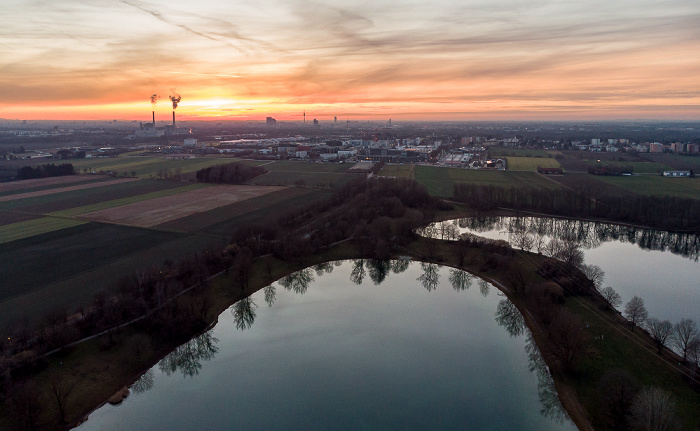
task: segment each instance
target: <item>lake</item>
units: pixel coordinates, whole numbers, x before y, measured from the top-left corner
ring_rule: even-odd
[[[495,287],[462,271],[436,265],[398,260],[387,262],[351,260],[315,266],[288,276],[234,305],[220,316],[216,327],[175,350],[136,382],[129,397],[119,406],[106,405],[91,414],[78,430],[146,430],[311,429],[576,430],[564,414],[546,368],[517,310]]]
[[[529,245],[530,251],[537,252],[538,238],[542,238],[544,244],[552,239],[576,241],[581,246],[586,264],[599,266],[606,274],[602,286],[611,286],[621,295],[623,307],[634,296],[642,297],[650,316],[675,323],[684,318],[690,318],[700,324],[700,263],[698,258],[700,249],[700,235],[677,233],[604,223],[542,217],[489,217],[477,219],[464,219],[432,224],[428,235],[439,238],[446,236],[450,230],[452,234],[470,233],[491,239],[508,241],[517,248],[522,245]],[[522,236],[531,236],[529,241]]]

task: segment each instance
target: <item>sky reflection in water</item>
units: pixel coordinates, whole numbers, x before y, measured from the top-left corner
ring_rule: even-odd
[[[547,372],[518,312],[494,287],[466,273],[434,265],[398,261],[378,262],[356,260],[339,262],[312,267],[289,276],[254,294],[245,304],[237,304],[221,315],[216,328],[180,347],[140,379],[132,389],[132,394],[120,407],[106,406],[93,413],[80,430],[167,429],[412,429],[547,430],[576,429],[564,418]]]

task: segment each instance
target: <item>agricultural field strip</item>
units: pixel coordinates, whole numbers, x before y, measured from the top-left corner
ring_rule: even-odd
[[[85,181],[102,179],[102,177],[88,177],[80,175],[68,175],[70,176],[48,177],[50,178],[33,179],[23,180],[0,184],[0,192],[7,192],[51,186]]]
[[[661,196],[666,195],[674,196],[682,198],[695,199],[700,199],[700,178],[669,178],[656,175],[645,175],[643,176],[600,176],[595,179],[621,188],[633,193],[645,195]]]
[[[108,209],[140,202],[169,196],[209,187],[211,185],[198,183],[186,185],[180,187],[152,192],[123,198],[101,202],[94,204],[48,213],[47,215],[57,217],[73,217],[77,215]]]
[[[57,189],[64,187],[66,187],[66,184],[55,184],[51,185],[32,187],[17,190],[7,191],[0,191],[0,197],[5,196],[15,195],[32,192],[39,191]],[[92,178],[88,178],[87,174],[82,177],[85,178],[83,181],[68,183],[74,186],[86,184],[97,183],[104,181],[109,181],[114,179],[111,177],[103,176],[99,176],[98,179]]]
[[[506,156],[507,166],[507,170],[516,171],[520,170],[525,171],[536,171],[538,167],[557,168],[561,167],[560,163],[556,159],[550,158],[521,157]]]
[[[124,179],[118,179],[110,181],[95,182],[91,182],[87,184],[78,185],[56,188],[47,189],[24,193],[2,196],[0,196],[0,202],[15,200],[47,195],[64,192],[80,190],[91,188],[107,186],[127,182],[136,181],[139,179],[131,178],[126,178]]]
[[[295,200],[301,196],[312,193],[313,189],[290,187],[283,187],[276,191],[241,201],[191,215],[157,225],[156,229],[174,230],[180,232],[192,232],[212,234],[219,236],[221,234],[209,232],[206,228],[214,225],[225,224],[239,216],[256,212],[266,208],[271,208],[271,214],[277,214],[280,209],[279,205],[285,205],[287,202],[290,206],[294,204]]]
[[[5,243],[62,229],[79,225],[86,223],[85,221],[57,218],[45,217],[26,221],[0,226],[0,243]]]
[[[206,211],[276,191],[281,189],[280,187],[260,186],[240,186],[214,185],[202,190],[193,190],[175,195],[156,198],[108,209],[83,214],[79,217],[95,221],[141,227],[151,227],[194,214]]]

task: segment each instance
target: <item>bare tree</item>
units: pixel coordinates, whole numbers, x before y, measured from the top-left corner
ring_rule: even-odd
[[[472,282],[472,278],[471,274],[466,271],[461,270],[457,269],[449,269],[449,280],[456,291],[466,290],[470,287]]]
[[[678,429],[678,421],[675,411],[675,405],[669,393],[658,388],[653,387],[643,389],[637,396],[633,402],[631,408],[631,422],[633,429],[643,431],[669,431]]]
[[[622,301],[620,296],[611,286],[607,286],[601,290],[601,294],[606,301],[611,307],[615,309],[621,305]]]
[[[645,325],[655,343],[656,343],[658,352],[661,353],[662,349],[666,346],[666,342],[671,335],[673,330],[673,326],[670,321],[666,320],[662,321],[656,317],[652,317],[645,321]]]
[[[696,323],[691,319],[684,318],[673,326],[672,343],[683,353],[683,361],[686,362],[690,345],[694,338],[698,337],[699,334]]]
[[[250,296],[242,299],[235,303],[231,308],[237,329],[244,330],[250,328],[255,320],[257,305]]]
[[[601,286],[605,277],[605,273],[599,266],[595,265],[581,265],[581,270],[586,276],[594,285],[596,289],[600,289]]]
[[[624,315],[630,322],[632,326],[636,326],[645,321],[648,317],[648,313],[645,307],[643,299],[635,296],[625,305]]]
[[[68,382],[65,378],[60,375],[57,375],[50,378],[49,381],[51,392],[56,401],[61,422],[63,424],[67,423],[66,418],[66,404],[69,396],[75,386],[75,382]]]
[[[263,288],[265,301],[268,305],[270,308],[274,304],[276,297],[276,290],[275,286],[271,284]]]

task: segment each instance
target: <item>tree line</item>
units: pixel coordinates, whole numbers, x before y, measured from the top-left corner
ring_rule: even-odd
[[[213,166],[198,170],[196,173],[196,178],[198,182],[221,184],[239,184],[247,182],[251,179],[267,172],[267,170],[258,166],[252,166],[237,162],[233,162],[226,164]]]
[[[52,164],[39,165],[35,167],[29,166],[25,166],[19,169],[15,178],[18,180],[33,179],[70,175],[74,175],[75,171],[72,164],[64,164],[56,165]]]
[[[595,217],[617,222],[636,224],[667,230],[686,230],[700,232],[700,200],[668,196],[626,195],[622,196],[606,195],[603,189],[592,187],[582,187],[578,190],[513,187],[508,188],[486,185],[459,183],[454,186],[453,199],[466,204],[478,211],[487,211],[502,207],[517,210],[535,211],[565,217]]]

